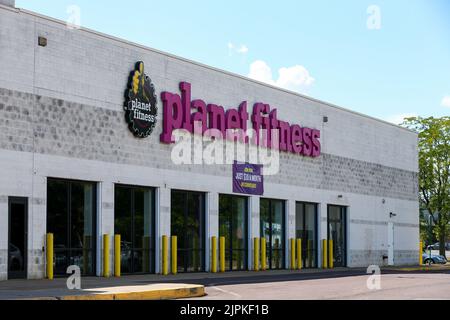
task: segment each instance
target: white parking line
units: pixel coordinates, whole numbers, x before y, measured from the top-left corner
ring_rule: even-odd
[[[211,288],[223,293],[231,295],[235,297],[235,300],[241,299],[242,297],[242,296],[238,294],[231,291],[226,290],[216,286],[210,286],[207,288]]]

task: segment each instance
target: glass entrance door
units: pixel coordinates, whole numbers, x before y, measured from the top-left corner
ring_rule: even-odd
[[[227,271],[247,270],[247,264],[247,198],[241,196],[223,195],[219,195],[219,237],[225,237],[225,267]]]
[[[347,257],[346,247],[347,243],[346,238],[346,207],[332,205],[328,205],[328,239],[333,240],[333,249],[334,267],[346,267],[346,255]]]
[[[203,193],[187,191],[172,190],[171,195],[171,234],[177,236],[178,242],[177,262],[178,266],[178,272],[200,272],[205,270],[205,226],[204,222],[205,216],[205,198]]]
[[[305,268],[317,268],[317,205],[312,203],[296,202],[296,238],[302,240],[302,266]]]
[[[28,229],[27,225],[28,211],[28,198],[22,198],[10,197],[8,202],[9,212],[9,226],[8,261],[8,279],[23,279],[27,278],[27,242],[28,238],[27,234]]]
[[[155,213],[154,189],[150,188],[120,185],[115,185],[115,234],[121,234],[121,270],[124,274],[137,273],[154,273],[154,221]]]
[[[267,199],[262,198],[260,201],[260,235],[266,239],[266,247],[267,265],[269,269],[282,269],[285,265],[285,222],[285,202],[281,200]]]
[[[54,271],[55,275],[66,275],[67,266],[76,265],[80,267],[82,275],[95,275],[96,221],[96,183],[90,182],[62,180],[49,178],[47,182],[47,232],[54,234]]]

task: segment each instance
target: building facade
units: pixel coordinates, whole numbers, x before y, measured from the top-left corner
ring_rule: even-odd
[[[161,236],[178,235],[178,272],[208,272],[211,264],[211,236],[226,237],[226,270],[248,270],[253,268],[254,238],[265,238],[267,245],[267,264],[270,269],[290,268],[290,239],[302,239],[303,267],[321,267],[321,239],[334,239],[334,266],[353,267],[417,264],[419,257],[418,173],[417,135],[403,128],[323,102],[86,29],[70,29],[62,22],[14,7],[12,1],[1,1],[0,14],[0,279],[23,277],[34,279],[45,278],[46,233],[54,233],[55,274],[64,274],[68,265],[79,265],[84,275],[102,275],[102,235],[120,234],[122,238],[122,273],[161,273]],[[281,119],[293,125],[281,133],[278,172],[243,187],[262,187],[254,193],[233,189],[238,164],[177,164],[173,159],[174,144],[170,140],[171,129],[188,128],[192,115],[185,112],[182,121],[176,107],[193,107],[201,99],[209,112],[204,124],[219,130],[248,127],[257,122],[255,109],[262,111],[266,105]],[[248,108],[243,113],[243,100]],[[113,249],[109,257],[113,265]],[[140,104],[143,96],[148,103]],[[260,119],[272,119],[267,114]],[[191,97],[186,98],[187,86]]]

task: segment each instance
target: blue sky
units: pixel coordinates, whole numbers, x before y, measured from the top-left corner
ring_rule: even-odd
[[[393,122],[399,122],[403,115],[442,116],[450,114],[450,0],[374,0],[370,1],[360,0],[332,1],[327,0],[305,1],[245,1],[239,0],[211,1],[165,1],[48,0],[16,0],[16,6],[64,20],[70,19],[67,10],[70,5],[77,5],[81,11],[81,25],[96,30],[232,72],[251,77],[306,94],[312,97],[330,102],[343,107]]]

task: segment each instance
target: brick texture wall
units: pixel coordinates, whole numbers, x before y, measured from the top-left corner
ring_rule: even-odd
[[[171,146],[159,143],[160,123],[151,137],[143,140],[134,138],[128,129],[124,119],[124,113],[121,109],[115,110],[97,107],[10,90],[0,89],[0,126],[2,130],[0,137],[0,148],[9,150],[31,152],[76,158],[167,169],[204,173],[214,175],[231,176],[231,165],[187,165],[177,166],[170,161]],[[318,158],[311,158],[280,152],[280,170],[277,175],[265,177],[267,182],[310,187],[316,189],[332,190],[409,200],[417,200],[417,173],[358,160],[328,154],[324,154]]]

